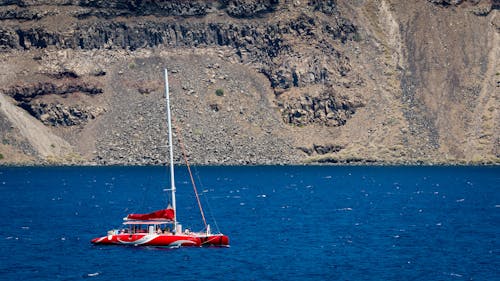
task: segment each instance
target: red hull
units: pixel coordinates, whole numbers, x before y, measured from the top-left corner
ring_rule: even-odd
[[[118,234],[116,235],[109,235],[93,239],[90,243],[104,245],[122,245],[145,246],[179,247],[182,246],[229,246],[229,240],[227,236],[223,235],[178,235],[156,234]]]

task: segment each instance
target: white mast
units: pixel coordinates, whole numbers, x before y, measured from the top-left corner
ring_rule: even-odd
[[[176,205],[175,190],[176,192],[175,183],[174,173],[173,152],[172,133],[171,118],[170,105],[169,92],[168,75],[168,71],[165,67],[165,86],[166,96],[167,110],[168,132],[169,155],[170,167],[171,184],[172,202],[172,207],[174,211],[174,220],[173,231],[175,232],[177,229],[177,218]]]

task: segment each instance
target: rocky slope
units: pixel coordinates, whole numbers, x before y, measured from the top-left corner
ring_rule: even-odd
[[[166,160],[166,135],[163,68],[169,69],[176,137],[182,137],[191,161],[200,164],[377,163],[500,163],[499,110],[500,69],[498,65],[500,23],[497,15],[500,4],[498,0],[421,0],[408,2],[391,0],[323,1],[314,0],[294,1],[264,0],[162,1],[0,0],[0,164],[161,164]]]

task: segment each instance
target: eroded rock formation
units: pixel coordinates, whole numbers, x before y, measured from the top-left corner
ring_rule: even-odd
[[[498,89],[499,0],[422,0],[405,3],[391,0],[334,1],[224,0],[162,1],[0,0],[0,94],[11,97],[11,102],[27,112],[56,135],[64,137],[72,144],[82,163],[115,164],[157,164],[165,161],[162,69],[167,66],[171,70],[174,111],[186,133],[194,163],[301,163],[305,162],[338,163],[369,162],[392,163],[497,163],[499,157],[498,102],[493,93]],[[15,119],[5,115],[12,123],[16,127]]]

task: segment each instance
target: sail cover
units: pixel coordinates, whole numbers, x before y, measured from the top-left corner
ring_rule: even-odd
[[[126,219],[131,220],[173,220],[175,217],[174,211],[171,207],[166,209],[160,210],[147,214],[129,214]]]

